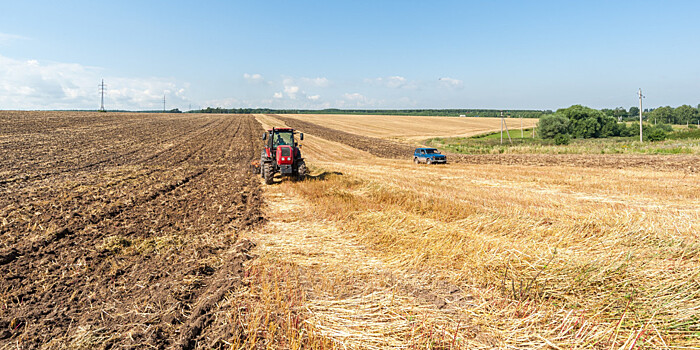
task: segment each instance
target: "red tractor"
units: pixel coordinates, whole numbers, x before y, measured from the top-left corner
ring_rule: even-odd
[[[279,172],[282,176],[292,176],[299,180],[307,176],[308,171],[303,158],[301,156],[300,148],[294,138],[296,132],[291,128],[274,128],[264,133],[262,138],[266,143],[265,147],[261,154],[260,167],[261,176],[265,179],[265,184],[272,184],[274,175]],[[299,133],[299,139],[303,141],[303,133]]]

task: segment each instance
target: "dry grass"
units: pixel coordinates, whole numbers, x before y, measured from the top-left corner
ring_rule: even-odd
[[[435,137],[454,137],[459,136],[466,137],[500,130],[501,118],[483,118],[469,117],[465,118],[449,117],[403,116],[361,115],[323,115],[311,114],[309,115],[284,115],[290,117],[297,118],[327,127],[361,135],[381,138],[416,142]],[[512,118],[506,118],[509,130],[519,129],[521,125],[520,119]],[[538,119],[523,118],[521,127],[526,128],[532,127],[537,123]]]
[[[586,198],[580,194],[553,191],[545,199],[541,190],[525,191],[516,199],[506,200],[510,195],[506,189],[484,188],[479,184],[453,186],[446,194],[445,184],[428,177],[413,181],[422,191],[410,187],[408,177],[381,182],[364,172],[362,181],[354,177],[335,175],[323,182],[295,184],[295,191],[316,205],[314,215],[340,222],[347,233],[373,251],[383,261],[406,270],[434,273],[457,285],[481,289],[487,309],[465,307],[462,312],[472,315],[474,322],[490,324],[490,336],[500,340],[499,347],[552,342],[562,347],[587,346],[625,348],[644,331],[647,335],[638,345],[660,347],[665,343],[692,346],[696,341],[700,286],[697,281],[700,245],[696,244],[699,220],[696,200],[670,194],[669,207],[650,206],[642,194],[649,193],[647,188],[638,188],[639,198],[631,203],[620,204],[619,197],[607,203],[596,199],[600,194]]]
[[[272,219],[261,240],[261,256],[276,262],[292,262],[310,276],[300,288],[307,294],[301,314],[306,331],[339,346],[354,348],[589,348],[613,349],[694,348],[700,341],[700,243],[700,179],[693,173],[631,169],[481,165],[416,166],[411,163],[374,158],[324,161],[325,154],[315,152],[314,140],[309,139],[304,156],[313,161],[315,179],[299,183],[285,182],[267,188]],[[342,152],[326,142],[323,153]],[[417,323],[423,331],[416,335]]]

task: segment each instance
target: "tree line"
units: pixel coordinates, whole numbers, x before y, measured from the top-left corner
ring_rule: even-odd
[[[700,119],[700,103],[697,108],[689,105],[684,105],[674,108],[669,106],[647,109],[643,113],[643,118],[650,122],[656,124],[660,123],[665,124],[697,124]],[[629,111],[622,107],[618,107],[614,109],[602,109],[601,111],[607,115],[615,118],[619,121],[628,120],[638,120],[639,116],[639,107],[630,107]]]
[[[207,113],[230,114],[344,114],[367,115],[404,115],[427,116],[452,116],[457,117],[463,115],[467,117],[499,117],[503,111],[504,117],[508,117],[539,118],[544,115],[552,114],[552,110],[510,110],[478,109],[372,109],[327,109],[319,110],[297,109],[244,108],[232,108],[230,109],[217,107],[217,108],[208,107],[200,110],[189,111],[189,113]]]
[[[541,117],[537,127],[538,135],[544,139],[554,139],[556,144],[568,144],[571,138],[604,138],[616,136],[627,137],[639,135],[639,123],[635,122],[628,125],[624,122],[619,122],[615,116],[602,111],[579,105],[574,105],[567,108],[557,110],[554,114]],[[663,123],[655,125],[648,123],[642,123],[642,131],[644,139],[651,141],[657,141],[665,139],[668,133],[674,129],[668,124]]]

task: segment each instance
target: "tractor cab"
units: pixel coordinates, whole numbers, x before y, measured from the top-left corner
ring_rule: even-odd
[[[268,141],[269,147],[275,149],[279,146],[296,146],[296,143],[294,139],[294,130],[290,128],[278,128],[280,129],[273,128],[272,130],[268,130],[267,132],[263,134],[263,140],[269,139]],[[300,133],[300,140],[303,140],[303,133]]]
[[[291,128],[274,128],[265,132],[262,137],[266,144],[261,156],[261,175],[265,180],[267,184],[272,183],[272,179],[275,173],[279,173],[286,176],[295,176],[300,179],[306,175],[306,167],[298,145],[295,139],[296,132]],[[299,140],[303,140],[303,133],[299,133]]]

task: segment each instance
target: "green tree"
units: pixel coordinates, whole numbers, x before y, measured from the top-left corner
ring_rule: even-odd
[[[557,114],[569,119],[569,133],[576,138],[595,138],[613,136],[616,128],[615,126],[616,122],[615,118],[606,115],[602,112],[591,108],[579,105],[574,105],[569,108],[557,110]]]
[[[613,115],[612,115],[616,120],[621,121],[623,120],[621,119],[627,116],[627,111],[622,107],[618,107],[613,110]]]
[[[537,132],[541,138],[546,139],[552,139],[559,135],[564,135],[568,134],[568,129],[569,119],[563,116],[556,114],[548,115],[542,116],[539,120],[537,128]]]
[[[630,107],[629,112],[629,116],[632,117],[638,117],[639,115],[639,109],[640,108],[632,106],[634,107]]]
[[[649,114],[652,119],[656,119],[657,122],[664,123],[674,124],[674,116],[673,109],[669,106],[664,107],[660,107],[655,109]]]
[[[675,108],[673,112],[674,116],[674,120],[679,124],[685,124],[695,120],[698,111],[694,108],[689,105],[682,105],[682,106]]]

